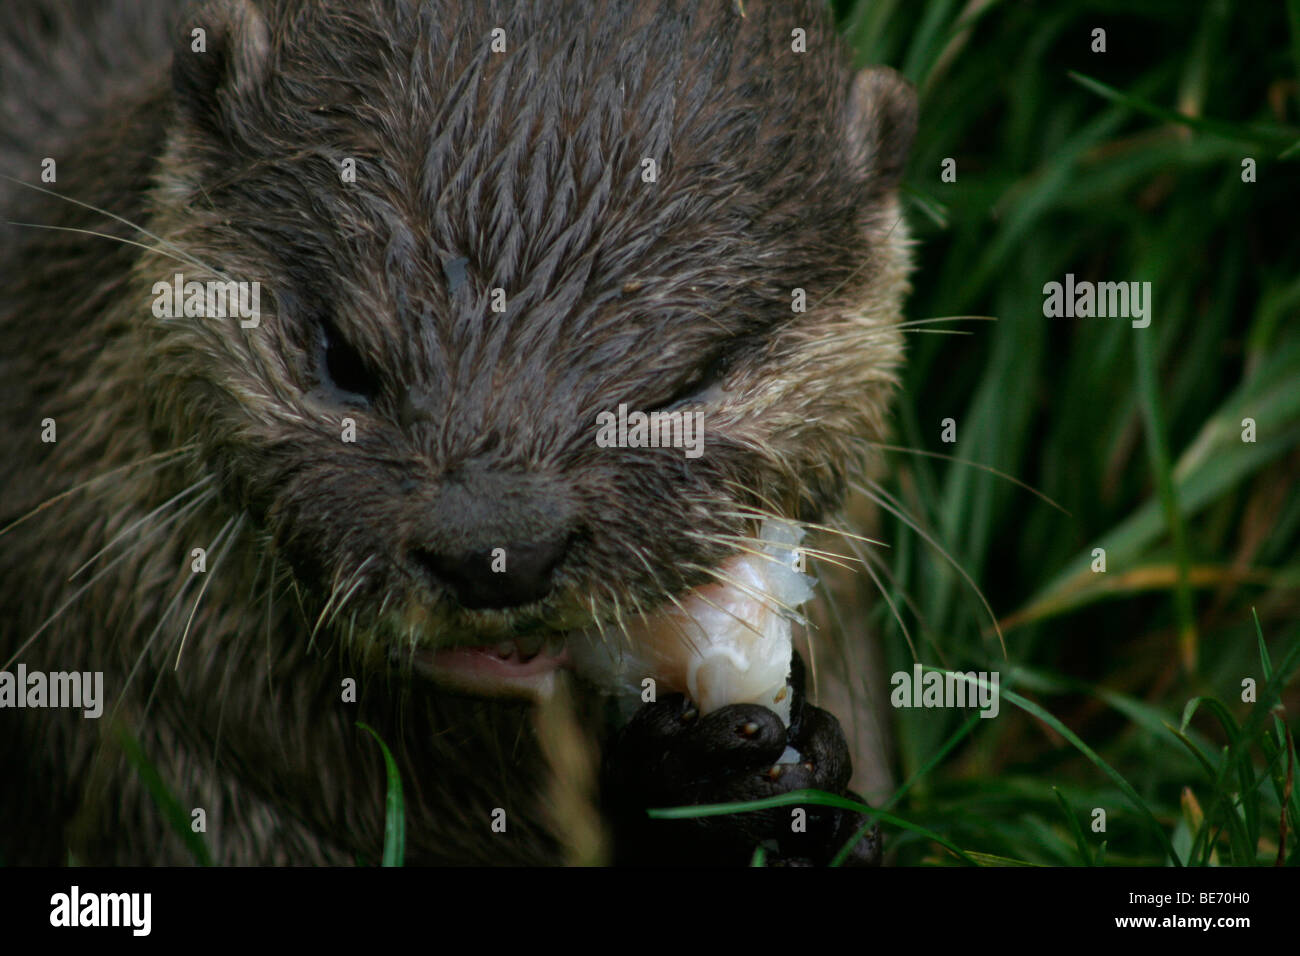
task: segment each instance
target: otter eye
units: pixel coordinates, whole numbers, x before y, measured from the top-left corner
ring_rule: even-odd
[[[721,392],[720,384],[734,362],[734,356],[731,351],[725,350],[712,356],[705,364],[699,367],[666,401],[649,410],[666,410],[682,405],[706,402]]]
[[[356,349],[342,336],[331,322],[323,319],[321,323],[323,352],[323,361],[319,363],[322,376],[331,385],[340,392],[359,397],[369,402],[379,393],[380,383]]]

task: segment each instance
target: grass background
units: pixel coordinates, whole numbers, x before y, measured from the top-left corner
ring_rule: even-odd
[[[1300,799],[1294,779],[1300,652],[1300,234],[1300,0],[1240,4],[1181,0],[840,0],[834,8],[860,63],[893,64],[918,86],[921,126],[907,181],[908,213],[920,245],[910,317],[994,316],[994,322],[948,321],[912,335],[897,428],[899,444],[983,463],[1036,487],[1069,513],[1054,509],[1010,481],[966,464],[894,453],[887,489],[974,580],[1002,625],[1008,660],[978,594],[936,549],[899,519],[885,522],[892,597],[926,664],[1000,672],[1005,692],[997,720],[949,710],[898,710],[903,790],[886,809],[908,823],[886,826],[894,862],[960,861],[935,836],[976,860],[1056,864],[1297,863]],[[1044,318],[1042,286],[1069,273],[1084,281],[1151,281],[1154,317],[1146,330],[1121,319]],[[910,669],[912,657],[893,613],[880,601],[875,624],[887,641],[888,670]],[[940,441],[941,419],[956,420],[957,443]],[[1106,548],[1106,574],[1088,570],[1096,547]],[[957,162],[957,181],[940,182],[941,163]],[[1106,53],[1091,51],[1093,29],[1105,29]],[[1245,678],[1257,681],[1256,703],[1241,700]],[[1241,179],[1244,158],[1256,160],[1256,183]],[[1256,421],[1256,442],[1241,441],[1245,417]],[[1092,830],[1094,808],[1106,811],[1106,832]]]

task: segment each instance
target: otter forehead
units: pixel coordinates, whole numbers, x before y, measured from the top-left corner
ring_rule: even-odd
[[[513,380],[584,392],[637,391],[639,376],[680,373],[726,341],[758,337],[790,319],[792,288],[806,288],[813,301],[854,274],[870,279],[871,237],[861,226],[868,198],[841,130],[849,75],[823,12],[805,4],[769,5],[719,2],[682,10],[655,3],[271,5],[271,47],[259,93],[227,104],[235,155],[222,143],[214,211],[279,257],[295,297],[334,311],[358,346],[410,382],[444,395],[497,367],[514,369]],[[809,53],[791,51],[793,28],[807,30]],[[647,368],[645,335],[654,334],[658,361]],[[343,181],[343,162],[356,161],[355,181]]]
[[[817,4],[658,3],[468,4],[219,0],[185,23],[172,67],[177,110],[155,196],[162,235],[245,278],[262,280],[274,305],[262,331],[188,322],[157,327],[156,392],[177,388],[187,396],[174,426],[183,432],[207,422],[229,422],[242,440],[300,466],[309,436],[324,461],[338,445],[338,420],[361,404],[363,450],[437,476],[470,457],[501,467],[575,470],[592,462],[597,414],[624,404],[646,411],[695,400],[710,411],[710,455],[692,466],[693,483],[746,473],[837,475],[854,438],[876,432],[900,348],[893,323],[908,271],[894,192],[914,126],[914,96],[887,70],[851,74],[826,10]],[[601,454],[597,470],[623,468],[628,484],[678,481],[681,459],[656,448]],[[212,28],[214,58],[187,50],[192,23]],[[229,399],[214,412],[203,393],[211,387]],[[792,488],[783,500],[827,497]]]

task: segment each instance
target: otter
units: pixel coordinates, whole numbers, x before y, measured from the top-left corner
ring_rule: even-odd
[[[65,707],[0,707],[4,863],[356,864],[377,861],[385,830],[385,757],[364,724],[390,749],[404,789],[407,863],[742,862],[765,840],[775,861],[822,863],[857,833],[852,861],[875,862],[880,843],[854,812],[817,811],[807,833],[791,835],[789,810],[650,823],[644,808],[774,795],[809,786],[843,794],[880,768],[879,751],[812,701],[811,679],[849,727],[866,654],[854,597],[838,608],[850,648],[793,667],[794,711],[788,728],[765,708],[740,703],[702,716],[682,694],[662,695],[622,722],[568,664],[568,635],[651,614],[703,586],[769,516],[823,529],[844,512],[849,479],[874,465],[903,351],[897,325],[911,267],[897,189],[917,121],[913,89],[885,66],[854,71],[827,9],[812,0],[573,0],[523,3],[449,0],[104,0],[75,4],[10,0],[0,32],[0,314],[4,449],[0,465],[0,670],[103,674],[102,717]],[[617,407],[702,412],[704,451],[598,445],[594,422]],[[176,275],[261,289],[255,320],[156,308]],[[806,759],[778,774],[773,765],[789,743]],[[827,578],[811,618],[829,621]]]

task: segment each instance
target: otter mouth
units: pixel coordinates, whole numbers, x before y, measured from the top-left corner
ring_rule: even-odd
[[[799,570],[799,542],[803,532],[790,523],[768,520],[750,553],[734,557],[717,568],[718,581],[700,586],[676,598],[656,612],[624,621],[615,629],[592,623],[584,628],[539,632],[492,644],[455,646],[417,651],[416,666],[436,682],[452,689],[481,696],[546,697],[553,691],[560,671],[567,670],[604,693],[631,699],[640,695],[648,678],[665,692],[685,692],[707,711],[732,701],[763,703],[788,719],[789,699],[784,690],[790,666],[792,625],[801,618],[795,608],[812,598],[811,580]]]
[[[458,646],[440,649],[423,649],[416,652],[415,667],[437,682],[454,690],[481,696],[510,696],[533,697],[547,696],[553,691],[558,672],[569,664],[569,654],[562,635],[545,637],[533,635],[490,645]]]

